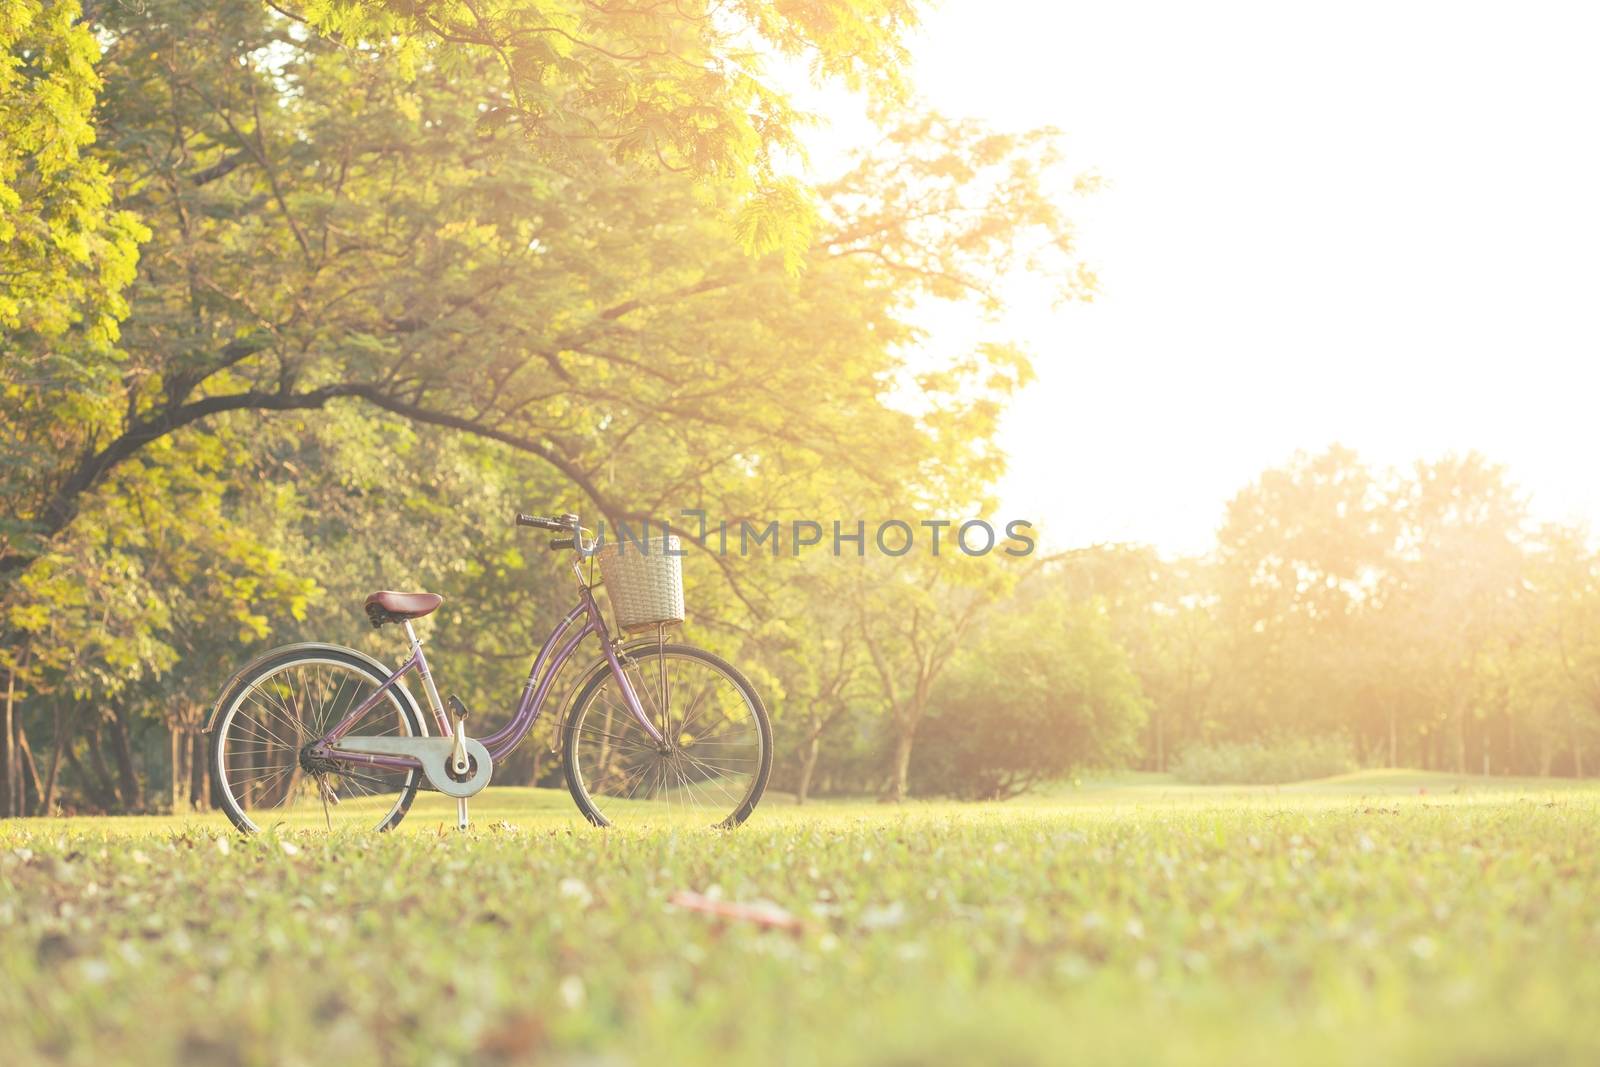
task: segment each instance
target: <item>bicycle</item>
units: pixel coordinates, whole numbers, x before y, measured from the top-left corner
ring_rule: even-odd
[[[517,513],[514,524],[557,532],[550,549],[572,551],[579,600],[540,646],[515,711],[504,727],[480,739],[466,734],[467,710],[456,696],[442,703],[413,622],[436,611],[444,598],[432,593],[376,592],[364,604],[373,627],[400,622],[410,645],[409,657],[395,670],[355,648],[312,642],[279,647],[246,664],[223,688],[204,728],[213,735],[211,766],[222,808],[242,833],[307,816],[328,826],[390,830],[400,823],[423,785],[457,800],[457,826],[468,828],[468,800],[489,785],[494,767],[531,733],[562,669],[591,634],[600,638],[602,655],[582,674],[560,723],[565,782],[581,813],[595,826],[700,824],[731,829],[746,820],[762,797],[771,769],[771,726],[765,706],[747,679],[725,660],[701,648],[666,641],[666,627],[682,620],[682,584],[674,536],[637,542],[630,558],[626,541],[598,547],[575,514],[547,517]],[[609,571],[617,633],[613,637],[594,593]],[[417,673],[439,734],[430,736],[427,720],[403,678]],[[599,559],[602,580],[584,574],[583,559]],[[654,628],[654,637],[627,637]]]

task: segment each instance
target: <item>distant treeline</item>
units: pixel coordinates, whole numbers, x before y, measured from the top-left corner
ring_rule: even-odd
[[[1205,558],[1172,560],[1144,547],[1096,546],[1057,555],[1021,570],[978,560],[764,559],[730,574],[696,551],[688,559],[692,637],[735,657],[770,695],[779,739],[773,789],[807,795],[913,792],[1000,798],[1083,769],[1129,766],[1176,771],[1191,781],[1279,781],[1377,764],[1491,774],[1586,775],[1600,762],[1600,562],[1582,531],[1531,524],[1502,472],[1471,455],[1380,476],[1336,448],[1267,473],[1232,500],[1216,550]],[[355,644],[392,659],[399,649],[365,629],[358,608],[368,588],[410,582],[445,591],[447,604],[426,626],[438,674],[490,723],[507,713],[532,647],[570,593],[570,578],[503,523],[519,492],[562,493],[482,443],[435,432],[397,451],[383,508],[331,468],[315,474],[280,455],[248,495],[279,499],[292,481],[318,505],[293,514],[294,566],[310,590],[281,619],[172,624],[149,661],[129,660],[121,684],[98,696],[57,683],[12,703],[22,810],[144,810],[208,806],[202,715],[224,677],[253,649],[310,636]],[[561,786],[550,719],[497,775],[497,782]],[[36,631],[28,652],[56,663],[73,651],[48,647]]]
[[[934,683],[911,772],[913,789],[997,796],[1082,766],[1126,765],[1176,772],[1191,781],[1285,781],[1367,766],[1402,766],[1477,774],[1586,776],[1600,768],[1600,559],[1585,528],[1535,523],[1504,471],[1476,455],[1452,457],[1400,471],[1376,471],[1338,446],[1265,473],[1231,501],[1214,550],[1201,558],[1171,559],[1143,546],[1100,545],[1055,556],[982,609],[948,668]],[[830,726],[818,772],[820,788],[871,789],[883,772],[881,692],[867,683],[852,726]]]

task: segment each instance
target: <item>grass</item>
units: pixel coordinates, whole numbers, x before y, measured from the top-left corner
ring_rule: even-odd
[[[25,820],[0,825],[0,1063],[383,1063],[758,1064],[1307,1063],[1525,1064],[1600,1063],[1600,789],[1375,772],[1277,789],[1179,786],[1149,777],[1090,783],[1004,805],[766,805],[738,832],[602,833],[580,824],[563,793],[493,788],[474,806],[475,832],[449,832],[450,809],[424,797],[396,835],[334,838],[305,830],[241,840],[216,819]],[[775,906],[798,921],[795,932],[715,918],[670,903],[680,890]]]

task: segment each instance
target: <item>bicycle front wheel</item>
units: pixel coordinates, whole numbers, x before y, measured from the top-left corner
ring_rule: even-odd
[[[749,817],[766,787],[771,767],[772,739],[770,721],[762,701],[746,678],[723,659],[693,646],[668,644],[632,650],[620,656],[624,671],[646,714],[664,739],[657,743],[630,711],[610,670],[599,672],[579,694],[568,717],[564,739],[565,772],[569,789],[580,810],[594,825],[633,827],[682,825],[730,828]]]

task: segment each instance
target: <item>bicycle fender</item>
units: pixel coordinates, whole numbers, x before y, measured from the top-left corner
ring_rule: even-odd
[[[213,731],[223,706],[236,689],[244,676],[273,659],[305,652],[335,652],[354,657],[377,670],[386,679],[396,670],[373,656],[359,650],[324,642],[303,642],[278,647],[259,655],[233,674],[224,685],[212,707],[202,731],[207,734]],[[428,734],[428,716],[423,714],[420,705],[401,681],[394,688],[408,704],[420,723],[423,737]]]

